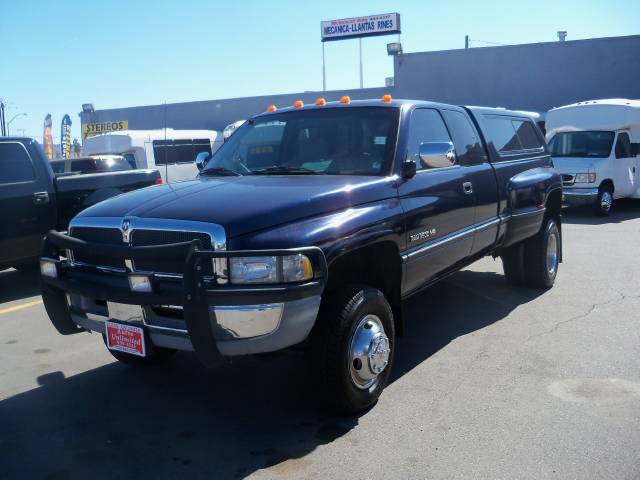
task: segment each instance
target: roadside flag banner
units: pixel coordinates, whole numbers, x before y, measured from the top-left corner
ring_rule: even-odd
[[[63,159],[67,159],[71,157],[71,128],[72,122],[68,114],[65,114],[62,120],[61,127],[61,136],[60,145],[62,157]]]
[[[44,121],[43,144],[44,151],[50,161],[53,159],[53,148],[52,127],[52,123],[51,114],[47,114]]]

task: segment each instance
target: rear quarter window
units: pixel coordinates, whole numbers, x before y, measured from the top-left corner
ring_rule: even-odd
[[[530,150],[541,150],[543,146],[539,138],[531,121],[528,120],[496,115],[484,115],[484,122],[485,132],[488,141],[492,142],[497,153],[501,155]]]

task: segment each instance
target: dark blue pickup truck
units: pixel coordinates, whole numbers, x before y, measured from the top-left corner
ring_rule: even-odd
[[[402,300],[486,255],[501,256],[509,283],[537,288],[551,288],[561,260],[561,178],[554,168],[542,135],[531,118],[509,110],[445,105],[419,101],[394,100],[385,95],[381,100],[325,102],[277,109],[273,106],[240,127],[210,159],[205,153],[197,158],[201,172],[195,181],[151,187],[117,197],[88,208],[72,220],[68,235],[48,234],[41,263],[44,303],[52,322],[62,335],[88,330],[100,332],[116,359],[138,365],[157,363],[179,350],[193,351],[206,366],[217,365],[223,357],[272,351],[300,344],[308,348],[315,381],[330,403],[342,411],[356,412],[374,404],[389,379],[397,337],[403,333]]]

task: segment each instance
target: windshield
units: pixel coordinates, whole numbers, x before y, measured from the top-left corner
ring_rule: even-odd
[[[553,157],[589,157],[606,158],[610,154],[615,134],[610,131],[577,131],[575,132],[564,132],[556,134],[549,143],[550,150]]]
[[[282,174],[333,174],[356,175],[386,175],[390,171],[396,140],[399,112],[398,108],[378,107],[354,107],[350,108],[331,108],[295,111],[268,115],[247,121],[218,149],[200,175],[232,174],[237,175]]]

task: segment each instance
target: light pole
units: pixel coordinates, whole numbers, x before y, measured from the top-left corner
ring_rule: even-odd
[[[8,121],[6,126],[7,130],[7,136],[10,136],[10,130],[9,128],[11,123],[17,118],[21,116],[27,116],[27,113],[19,113],[15,115]]]

